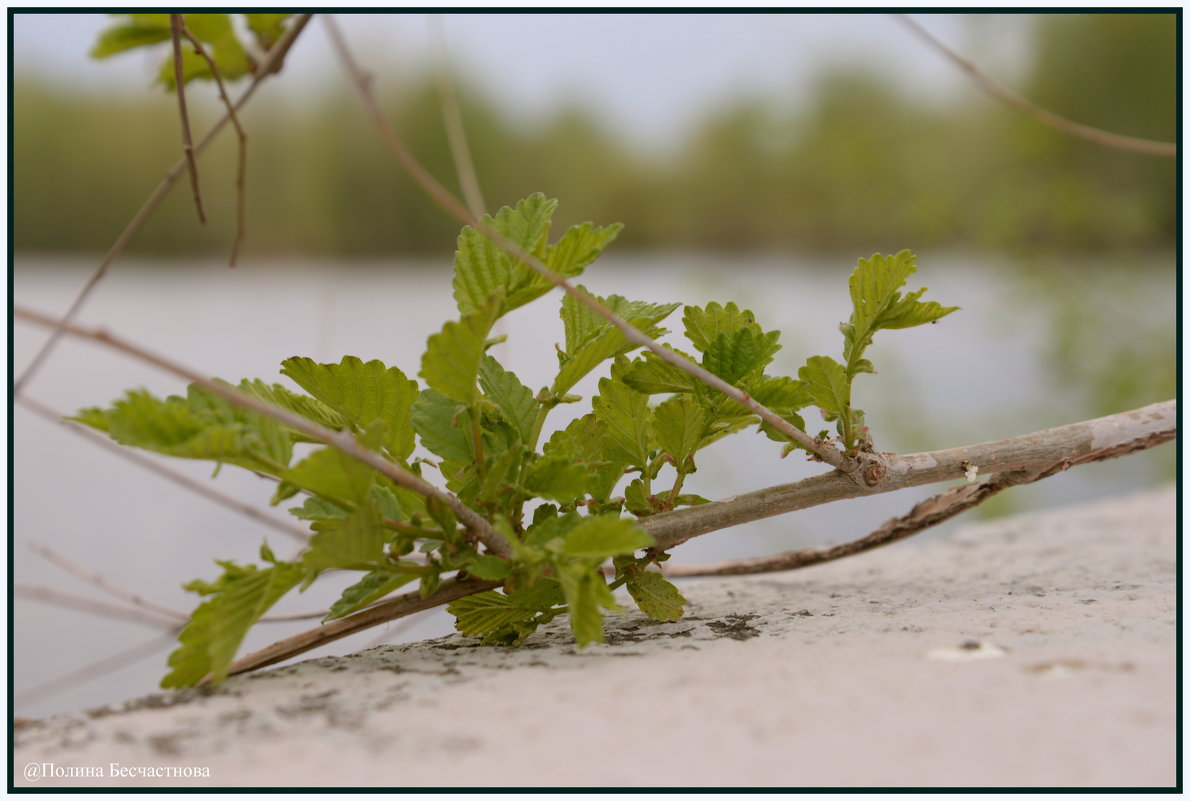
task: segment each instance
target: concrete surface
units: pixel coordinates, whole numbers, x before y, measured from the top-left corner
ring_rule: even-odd
[[[485,648],[459,636],[308,661],[233,679],[215,692],[182,691],[17,726],[14,737],[16,786],[223,785],[313,786],[896,786],[1172,786],[1175,782],[1175,491],[1170,488],[1090,505],[966,527],[939,541],[897,544],[865,555],[788,574],[684,582],[689,615],[677,623],[653,624],[635,612],[610,617],[607,644],[577,652],[559,620],[516,649]],[[31,781],[22,775],[31,763],[42,776]]]

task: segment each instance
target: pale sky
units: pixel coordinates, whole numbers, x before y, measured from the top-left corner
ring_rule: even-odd
[[[612,129],[648,144],[664,143],[716,105],[738,96],[759,95],[791,107],[806,99],[816,77],[831,66],[849,65],[877,70],[900,87],[944,101],[958,93],[977,93],[966,77],[915,38],[904,26],[884,13],[787,13],[737,14],[685,11],[644,14],[583,13],[445,13],[441,16],[451,63],[512,113],[534,120],[564,102],[578,101],[600,115]],[[14,60],[16,77],[38,75],[58,83],[144,91],[165,51],[160,48],[150,57],[136,51],[98,62],[85,55],[108,19],[100,14],[19,14],[14,17]],[[365,65],[387,80],[430,63],[431,23],[427,14],[342,14],[337,16]],[[917,14],[917,20],[1002,80],[1011,81],[1023,69],[1031,25],[1020,15],[973,16]],[[280,80],[268,91],[297,98],[315,84],[343,85],[324,31],[316,24],[299,41]]]

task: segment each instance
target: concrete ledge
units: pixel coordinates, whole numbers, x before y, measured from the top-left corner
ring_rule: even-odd
[[[1175,777],[1175,491],[1171,488],[1102,503],[964,528],[942,541],[904,544],[790,574],[687,582],[688,618],[657,625],[634,613],[611,618],[607,643],[578,653],[557,621],[517,649],[483,648],[459,636],[309,661],[231,680],[216,692],[174,692],[17,727],[14,737],[16,786],[578,786],[1173,786]],[[53,763],[56,772],[98,766],[104,775],[21,778],[28,763]],[[188,768],[210,776],[152,776],[135,769]]]

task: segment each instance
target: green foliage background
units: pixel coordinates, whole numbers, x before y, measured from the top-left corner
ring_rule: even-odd
[[[990,99],[973,87],[956,103],[940,107],[935,98],[903,95],[879,74],[836,68],[811,89],[811,101],[795,110],[746,97],[711,114],[662,159],[610,134],[590,111],[576,103],[537,127],[523,124],[474,87],[460,86],[462,111],[490,209],[537,191],[568,199],[558,223],[613,218],[627,222],[620,248],[871,252],[910,241],[916,249],[1112,251],[1172,251],[1177,224],[1176,173],[1169,160],[1118,152],[1074,140]],[[396,173],[349,93],[309,96],[298,108],[271,101],[267,91],[242,115],[250,134],[247,258],[439,254],[452,247],[456,226]],[[80,95],[26,81],[13,86],[13,242],[18,251],[102,253],[179,153],[175,100],[156,90],[132,97]],[[1172,141],[1176,135],[1176,28],[1173,14],[1039,15],[1026,78],[1013,84],[1024,97],[1077,121],[1132,135]],[[227,135],[202,162],[211,225],[197,225],[188,193],[176,191],[139,237],[131,254],[224,257],[232,228],[235,139]],[[385,98],[388,114],[418,157],[437,175],[454,179],[437,97],[430,75],[414,76]],[[196,119],[209,122],[219,112],[211,85],[203,83],[191,91]]]

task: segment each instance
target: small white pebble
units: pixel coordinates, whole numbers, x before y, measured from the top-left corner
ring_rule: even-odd
[[[961,662],[1002,657],[1007,655],[1008,651],[1004,648],[988,642],[968,640],[957,646],[945,646],[932,649],[926,655],[927,659],[936,661]]]

